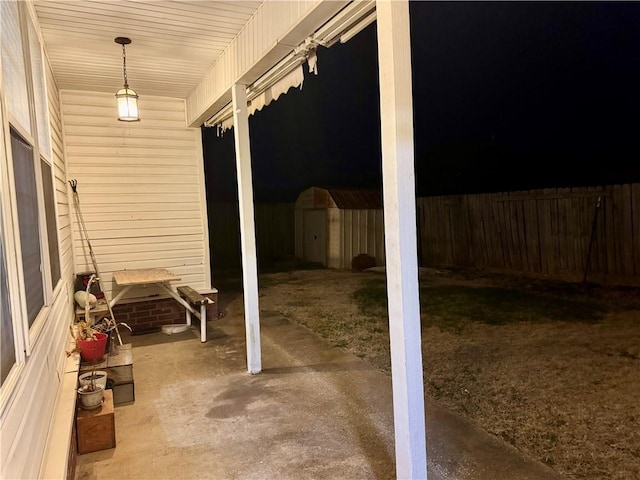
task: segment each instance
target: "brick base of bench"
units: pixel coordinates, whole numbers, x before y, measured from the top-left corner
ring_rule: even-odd
[[[134,333],[139,333],[156,329],[160,329],[164,325],[185,323],[185,308],[172,298],[160,298],[132,303],[119,303],[112,308],[117,321],[127,323],[132,329]],[[217,292],[201,293],[215,302],[207,306],[207,321],[217,320],[218,316],[218,296]],[[198,322],[197,318],[193,321]]]

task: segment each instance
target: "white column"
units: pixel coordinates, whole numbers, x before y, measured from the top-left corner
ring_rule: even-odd
[[[246,91],[246,86],[234,84],[232,88],[233,116],[239,202],[239,208],[243,273],[243,289],[247,352],[247,369],[250,374],[256,374],[261,372],[260,324],[259,317],[257,266],[252,178]]]
[[[396,473],[398,479],[424,479],[427,475],[426,444],[419,294],[415,200],[412,94],[409,18],[408,1],[379,0],[376,2],[380,92],[386,263],[392,371],[396,464]]]

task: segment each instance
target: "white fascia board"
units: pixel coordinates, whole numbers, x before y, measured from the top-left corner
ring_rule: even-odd
[[[318,46],[330,47],[338,41],[344,43],[354,36],[376,19],[375,1],[364,0],[351,3],[296,46],[291,45],[285,48],[292,49],[280,60],[274,64],[273,59],[278,58],[280,53],[265,58],[250,72],[239,82],[247,86],[247,96],[250,101],[291,73],[293,69],[298,68]],[[232,126],[232,107],[227,95],[223,95],[216,107],[215,114],[204,122],[204,126],[222,125],[223,130]],[[277,44],[278,49],[282,48],[284,44]],[[264,72],[256,78],[256,72]]]
[[[231,70],[236,67],[235,60],[228,57],[224,58],[226,54],[232,51],[239,51],[239,45],[249,39],[260,38],[259,22],[255,21],[247,25],[231,44],[221,58],[204,76],[199,85],[194,88],[187,98],[187,123],[189,127],[199,127],[208,119],[231,101],[231,88],[235,83],[246,84],[251,84],[271,68],[347,5],[352,2],[345,0],[320,0],[300,17],[292,19],[291,24],[277,32],[271,32],[270,38],[261,40],[266,47],[260,55],[253,61],[251,65],[236,74]],[[270,8],[272,3],[276,6],[278,2],[265,2],[264,9]],[[262,14],[259,10],[256,15]]]

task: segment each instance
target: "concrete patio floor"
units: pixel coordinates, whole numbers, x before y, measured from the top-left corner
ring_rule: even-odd
[[[274,313],[261,312],[263,373],[251,376],[246,372],[245,343],[241,296],[232,297],[225,306],[221,292],[221,304],[228,315],[208,322],[208,342],[200,344],[197,325],[189,331],[170,336],[160,333],[126,337],[133,344],[135,393],[135,403],[115,407],[116,448],[77,456],[76,480],[104,479],[395,479],[391,378],[369,366],[366,362],[329,345],[309,331]],[[526,459],[509,445],[477,428],[462,418],[427,400],[426,405],[429,480],[503,479],[536,480],[560,478],[543,464]]]

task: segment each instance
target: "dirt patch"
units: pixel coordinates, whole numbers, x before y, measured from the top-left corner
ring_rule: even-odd
[[[623,480],[640,478],[640,290],[589,287],[498,275],[432,270],[423,271],[420,281],[425,384],[426,394],[518,448],[527,456],[544,462],[560,473],[574,478]],[[291,272],[260,275],[260,309],[276,311],[322,336],[331,344],[364,358],[383,371],[390,373],[388,321],[384,275],[326,270],[300,270]]]

